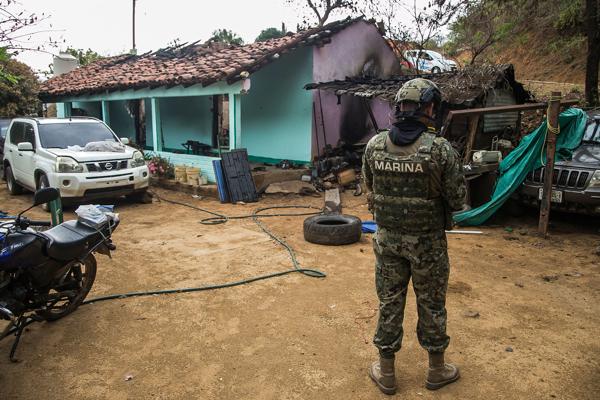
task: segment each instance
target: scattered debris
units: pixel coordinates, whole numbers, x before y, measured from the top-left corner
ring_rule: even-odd
[[[583,274],[579,272],[575,271],[573,272],[568,272],[564,274],[565,276],[572,277],[579,277],[583,276]]]
[[[134,377],[133,374],[126,374],[124,378],[125,381],[129,381],[133,380]]]
[[[546,275],[542,276],[542,279],[547,282],[552,282],[558,280],[559,276],[557,275]]]
[[[511,233],[513,232],[513,228],[509,227],[505,227],[504,230],[507,232]]]
[[[315,169],[313,173],[315,187],[320,191],[326,190],[337,187],[343,190],[344,188],[355,189],[355,195],[359,195],[363,192],[359,185],[360,179],[360,173],[362,165],[362,157],[366,144],[362,143],[352,145],[341,142],[335,149],[330,145],[325,146],[322,154],[315,162]]]
[[[522,288],[524,287],[524,284],[521,282],[515,282],[515,284],[514,282],[515,286]]]
[[[472,318],[479,318],[480,314],[479,312],[471,310],[466,310],[468,311],[465,311],[461,314],[465,317]]]
[[[341,214],[342,208],[340,194],[339,189],[330,189],[325,192],[325,212],[329,214],[333,213],[337,214]]]
[[[505,348],[505,351],[508,352],[512,352],[514,351],[512,347],[510,346],[509,346]]]
[[[273,183],[268,186],[265,191],[266,194],[293,194],[310,195],[316,193],[315,188],[309,183],[302,181],[297,180],[293,181],[288,181]]]

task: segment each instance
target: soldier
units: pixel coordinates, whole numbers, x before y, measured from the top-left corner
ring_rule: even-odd
[[[404,311],[409,281],[412,277],[414,291],[416,295],[418,316],[417,334],[420,345],[429,352],[429,368],[425,386],[432,391],[459,379],[459,370],[455,365],[444,363],[444,353],[449,343],[449,337],[446,333],[446,313],[445,304],[449,273],[449,265],[445,229],[452,229],[451,212],[462,209],[466,193],[465,182],[457,155],[447,140],[435,136],[434,117],[441,103],[440,89],[430,80],[418,78],[406,82],[396,95],[396,121],[389,131],[382,132],[369,141],[363,158],[363,175],[368,191],[369,205],[379,228],[373,241],[376,260],[375,284],[380,303],[378,324],[373,342],[379,351],[379,361],[372,364],[369,370],[370,376],[384,394],[394,394],[397,389],[394,365],[395,354],[401,347]]]

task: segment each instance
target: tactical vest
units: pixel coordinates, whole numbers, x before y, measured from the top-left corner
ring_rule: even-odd
[[[370,163],[373,175],[374,214],[376,223],[386,228],[406,232],[420,232],[444,229],[445,223],[445,213],[443,200],[440,193],[441,185],[441,172],[439,166],[431,159],[431,151],[435,138],[434,134],[427,132],[423,133],[420,139],[421,143],[416,153],[406,155],[396,154],[388,151],[386,144],[388,132],[382,132],[375,139]]]

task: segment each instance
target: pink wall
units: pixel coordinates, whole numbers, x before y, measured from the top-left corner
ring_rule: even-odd
[[[313,82],[325,82],[333,80],[359,76],[386,77],[401,73],[400,65],[395,55],[377,29],[373,24],[364,21],[360,21],[333,36],[331,43],[321,47],[314,47],[313,58]],[[320,148],[323,148],[325,139],[323,132],[325,130],[327,143],[335,146],[341,138],[347,141],[357,141],[371,136],[374,132],[368,113],[361,99],[351,96],[341,96],[339,105],[337,96],[333,92],[325,91],[314,91],[313,96],[316,112],[313,121],[313,154],[317,154],[317,134]],[[380,128],[386,128],[389,124],[390,107],[384,102],[373,100],[372,107]],[[323,110],[323,121],[321,117],[321,105]]]

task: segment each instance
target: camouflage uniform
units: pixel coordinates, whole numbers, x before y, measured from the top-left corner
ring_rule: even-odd
[[[417,333],[420,345],[430,352],[443,352],[449,344],[449,337],[446,333],[446,315],[445,302],[449,273],[446,236],[444,230],[451,219],[450,212],[462,208],[466,191],[464,179],[458,157],[447,140],[435,136],[435,131],[431,127],[412,144],[405,146],[397,146],[392,143],[386,130],[370,140],[365,151],[363,162],[363,176],[370,193],[370,205],[379,228],[374,239],[374,250],[376,257],[376,288],[380,303],[379,319],[374,341],[382,357],[390,358],[400,349],[403,333],[402,323],[409,281],[412,277],[414,290],[417,298],[418,320]]]

